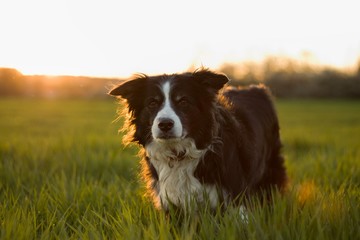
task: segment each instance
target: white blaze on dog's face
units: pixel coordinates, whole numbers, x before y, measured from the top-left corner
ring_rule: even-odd
[[[171,97],[170,98],[171,90],[171,81],[166,81],[161,87],[162,92],[164,96],[164,100],[162,106],[156,115],[151,128],[152,135],[155,140],[176,139],[182,138],[184,136],[183,131],[183,126],[181,122],[180,118],[176,113],[172,106]]]

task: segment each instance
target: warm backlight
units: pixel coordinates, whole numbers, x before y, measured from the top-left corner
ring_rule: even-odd
[[[110,0],[106,1],[26,0],[14,0],[1,3],[0,26],[1,31],[0,46],[0,67],[15,67],[25,74],[56,74],[104,76],[127,76],[135,72],[157,73],[185,71],[191,65],[215,68],[225,61],[260,60],[268,55],[283,55],[295,58],[304,56],[304,52],[312,54],[308,61],[341,67],[355,64],[360,52],[360,31],[357,26],[360,20],[356,1],[316,1],[304,0],[295,2],[282,0],[268,1],[232,1],[228,0],[216,1],[121,1]]]

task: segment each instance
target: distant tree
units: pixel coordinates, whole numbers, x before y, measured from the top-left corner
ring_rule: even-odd
[[[20,72],[15,69],[7,68],[0,68],[0,96],[19,96],[23,94],[25,89],[24,84],[24,77]]]
[[[257,63],[248,62],[232,63],[227,63],[222,65],[219,70],[227,75],[235,81],[229,83],[235,86],[244,86],[259,83],[263,83],[270,88],[275,96],[282,98],[360,98],[360,58],[358,62],[357,69],[352,73],[329,67],[312,65],[310,63],[298,61],[290,58],[273,56],[266,58],[263,62]]]

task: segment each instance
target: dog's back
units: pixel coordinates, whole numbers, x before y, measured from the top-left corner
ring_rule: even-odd
[[[284,166],[284,160],[280,154],[281,144],[279,133],[279,125],[276,112],[272,102],[271,95],[268,89],[262,85],[258,85],[243,89],[229,89],[224,91],[223,95],[228,101],[228,107],[239,123],[240,129],[240,148],[244,151],[240,155],[240,161],[243,161],[242,166],[247,177],[248,185],[253,187],[249,189],[252,192],[262,190],[268,192],[271,187],[276,187],[281,190],[284,189],[286,181],[286,172]],[[243,157],[251,159],[242,159]]]

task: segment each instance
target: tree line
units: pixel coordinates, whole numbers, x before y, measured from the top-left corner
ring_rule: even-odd
[[[78,76],[56,76],[34,75],[23,75],[18,70],[9,68],[0,68],[0,97],[22,97],[45,98],[89,98],[87,99],[96,98],[107,98],[107,93],[111,86],[119,82],[121,79],[111,78],[101,78]]]
[[[267,85],[276,97],[283,98],[360,98],[360,60],[356,69],[352,71],[339,70],[334,68],[329,67],[317,66],[287,58],[270,57],[261,62],[224,63],[217,71],[225,73],[231,79],[230,84],[234,86],[244,86],[261,83]],[[24,97],[47,98],[107,98],[107,92],[113,85],[118,83],[122,79],[110,78],[102,78],[71,76],[64,76],[24,75],[15,69],[7,68],[0,68],[0,97]]]
[[[306,62],[297,61],[289,58],[279,57],[270,57],[259,63],[252,62],[228,63],[223,64],[220,68],[220,72],[225,73],[231,80],[231,84],[235,86],[246,86],[246,85],[262,83],[269,87],[274,95],[279,98],[360,98],[360,59],[356,68],[352,70],[340,70],[332,67],[328,67],[312,65]]]

